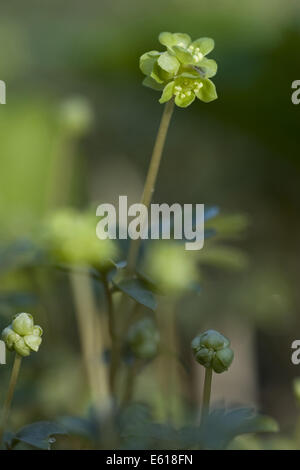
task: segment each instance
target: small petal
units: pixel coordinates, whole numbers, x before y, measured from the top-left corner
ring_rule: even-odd
[[[158,65],[164,70],[170,74],[176,75],[179,69],[180,65],[180,64],[176,57],[171,55],[169,52],[166,52],[159,56],[159,57],[157,61]]]
[[[184,108],[190,105],[195,99],[195,95],[192,91],[190,95],[184,94],[186,93],[178,94],[175,98],[175,102],[177,106]]]
[[[173,94],[174,86],[174,81],[168,83],[165,87],[162,94],[160,100],[158,101],[162,104],[168,101],[172,98]]]
[[[33,335],[38,336],[40,336],[40,338],[43,334],[43,329],[38,325],[34,325],[33,331]]]
[[[164,89],[164,85],[163,83],[159,83],[151,77],[148,77],[148,76],[142,81],[143,85],[152,89],[161,91],[162,90]]]
[[[174,46],[173,49],[175,53],[178,60],[183,64],[192,64],[193,62],[193,57],[192,53],[180,46]]]
[[[9,350],[13,350],[14,343],[20,339],[21,337],[13,330],[11,325],[7,326],[2,332],[2,339],[5,343],[7,347]]]
[[[224,336],[218,332],[214,330],[209,330],[207,331],[201,335],[200,340],[202,346],[205,347],[210,348],[216,351],[223,348],[228,346],[230,344],[228,339]]]
[[[205,79],[202,81],[203,85],[202,88],[198,89],[200,90],[196,92],[197,99],[198,98],[202,101],[208,103],[218,98],[215,86],[213,82],[212,83],[209,79]]]
[[[174,33],[173,35],[174,45],[175,45],[187,48],[191,43],[191,38],[188,34],[182,33]]]
[[[169,32],[163,32],[161,33],[160,33],[158,38],[159,42],[163,45],[168,46],[170,47],[174,45],[174,43],[173,34]]]
[[[15,332],[22,336],[30,334],[32,334],[34,324],[32,315],[25,313],[21,313],[17,315],[16,315],[12,323],[12,327]]]
[[[37,352],[42,341],[41,337],[33,334],[34,335],[30,335],[24,336],[24,340],[26,345],[32,350],[36,352]]]
[[[19,339],[19,340],[15,342],[14,347],[16,353],[23,357],[29,356],[30,354],[30,349],[25,343],[24,339],[22,338]]]
[[[160,54],[159,52],[155,51],[151,51],[144,54],[140,57],[139,65],[142,72],[146,75],[150,75],[153,69],[153,67],[158,58]]]
[[[203,69],[203,74],[205,77],[206,78],[210,78],[216,75],[218,66],[217,65],[216,61],[212,59],[209,59],[203,58],[199,64],[199,68],[200,68],[202,72]]]
[[[171,48],[176,45],[186,48],[191,43],[191,39],[189,35],[182,33],[175,33],[173,34],[169,32],[161,32],[159,36],[159,41],[161,44]]]
[[[199,51],[204,55],[206,55],[210,53],[214,48],[215,44],[213,39],[209,38],[199,38],[192,43],[192,46],[195,48],[199,48]]]

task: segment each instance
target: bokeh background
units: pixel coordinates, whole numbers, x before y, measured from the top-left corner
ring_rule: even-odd
[[[199,278],[202,292],[176,298],[176,320],[181,342],[187,345],[195,332],[209,327],[218,328],[231,337],[236,356],[232,372],[216,379],[215,400],[253,404],[279,421],[282,435],[289,436],[295,428],[298,412],[292,384],[300,368],[291,364],[291,342],[300,336],[299,307],[299,208],[299,108],[291,103],[291,82],[300,78],[300,6],[298,0],[225,0],[172,0],[145,2],[136,0],[34,1],[11,0],[2,4],[0,23],[0,78],[7,84],[7,104],[0,106],[0,241],[1,247],[0,320],[2,327],[16,311],[34,311],[46,332],[41,353],[29,359],[24,369],[12,419],[15,426],[38,419],[85,412],[89,399],[80,368],[80,347],[66,275],[41,265],[33,242],[40,223],[55,209],[66,206],[95,209],[102,202],[117,202],[119,195],[127,194],[131,203],[139,200],[162,110],[157,92],[144,88],[138,65],[139,56],[145,51],[159,48],[157,37],[160,31],[187,32],[193,37],[208,36],[215,38],[216,47],[211,55],[220,65],[215,80],[220,99],[208,105],[198,102],[184,110],[177,108],[171,124],[155,195],[155,202],[203,203],[220,209],[219,222],[227,243],[211,254],[203,250]],[[143,387],[154,395],[160,386],[150,375]],[[8,380],[8,367],[0,366],[1,384]],[[194,382],[203,383],[196,370]],[[198,395],[196,383],[192,395]],[[181,271],[180,259],[175,266]]]

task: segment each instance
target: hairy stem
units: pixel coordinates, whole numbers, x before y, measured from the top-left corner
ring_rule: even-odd
[[[141,203],[143,204],[148,208],[151,202],[155,187],[162,156],[167,134],[174,108],[174,102],[173,99],[166,103],[157,135],[145,183]],[[138,255],[141,240],[140,238],[131,242],[128,259],[128,270],[133,271],[135,267]],[[142,227],[140,229],[142,233]]]
[[[22,360],[22,357],[17,354],[16,353],[13,366],[9,385],[6,397],[3,408],[1,421],[0,432],[0,443],[1,443],[3,436],[4,431],[8,420],[15,389],[19,373]]]
[[[204,385],[202,403],[201,422],[203,422],[203,420],[209,413],[210,400],[211,394],[212,374],[212,368],[206,368],[205,374]]]

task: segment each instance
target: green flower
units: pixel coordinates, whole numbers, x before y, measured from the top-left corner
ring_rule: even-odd
[[[211,80],[203,78],[194,78],[191,76],[180,76],[173,81],[167,84],[164,89],[159,102],[164,103],[170,100],[174,95],[176,105],[183,108],[188,106],[194,101],[196,97],[202,101],[207,103],[217,98],[215,86]]]
[[[158,351],[159,338],[159,334],[157,330],[153,321],[149,318],[144,318],[131,326],[128,333],[128,343],[132,351],[137,358],[147,360],[151,359],[155,357]]]
[[[97,221],[94,215],[88,212],[81,212],[74,209],[61,209],[50,215],[45,225],[44,238],[44,244],[48,247],[50,254],[57,262],[77,265],[90,266],[94,266],[100,269],[106,269],[110,264],[110,260],[116,256],[118,251],[117,246],[114,241],[109,239],[101,240],[96,236],[96,229]]]
[[[15,316],[13,320],[12,324],[5,328],[2,332],[2,339],[5,343],[9,351],[14,351],[18,354],[23,357],[30,355],[31,351],[37,352],[42,341],[41,337],[43,333],[42,328],[38,325],[34,325],[34,321],[32,315],[25,313],[20,313]]]
[[[191,346],[196,360],[202,365],[207,368],[212,368],[217,373],[221,373],[227,371],[233,360],[234,354],[230,347],[230,341],[225,336],[214,330],[209,330],[204,333],[197,336],[193,340]]]
[[[189,35],[181,33],[174,33],[164,32],[159,35],[159,42],[165,46],[167,50],[163,52],[153,50],[142,55],[140,59],[140,69],[146,76],[143,82],[144,85],[156,90],[164,90],[159,103],[164,103],[175,97],[175,102],[178,106],[183,107],[189,106],[196,97],[205,102],[209,102],[218,98],[214,84],[208,79],[213,77],[217,71],[217,65],[215,61],[211,59],[207,59],[206,55],[214,49],[214,41],[210,38],[202,38],[192,41]]]

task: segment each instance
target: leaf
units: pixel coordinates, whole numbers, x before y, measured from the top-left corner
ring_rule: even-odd
[[[67,434],[65,428],[61,425],[55,423],[53,422],[41,421],[39,422],[33,423],[25,426],[19,430],[16,434],[13,439],[13,443],[18,442],[22,442],[30,445],[36,448],[46,450],[50,449],[51,445],[56,440],[51,436],[58,435],[62,435]]]
[[[261,432],[278,432],[278,425],[275,420],[269,417],[257,414],[250,408],[242,408],[227,410],[220,408],[212,411],[205,419],[200,430],[200,447],[206,449],[225,449],[234,437],[243,434]]]
[[[124,280],[117,283],[113,281],[114,285],[121,291],[127,295],[140,304],[141,304],[154,311],[155,311],[157,307],[157,303],[155,298],[152,292],[148,289],[147,289],[142,281],[138,279],[130,279],[128,280]]]
[[[199,256],[200,263],[215,266],[221,268],[226,268],[238,270],[245,269],[248,263],[247,256],[240,250],[232,247],[218,246],[209,246],[206,250],[202,250]]]
[[[157,61],[158,64],[162,69],[171,74],[177,74],[178,70],[179,70],[180,64],[176,57],[171,55],[169,52],[165,52],[161,55],[160,55]]]
[[[73,416],[65,416],[60,418],[60,422],[64,427],[70,435],[74,435],[83,437],[93,441],[95,437],[94,435],[95,431],[93,424],[90,419]]]

